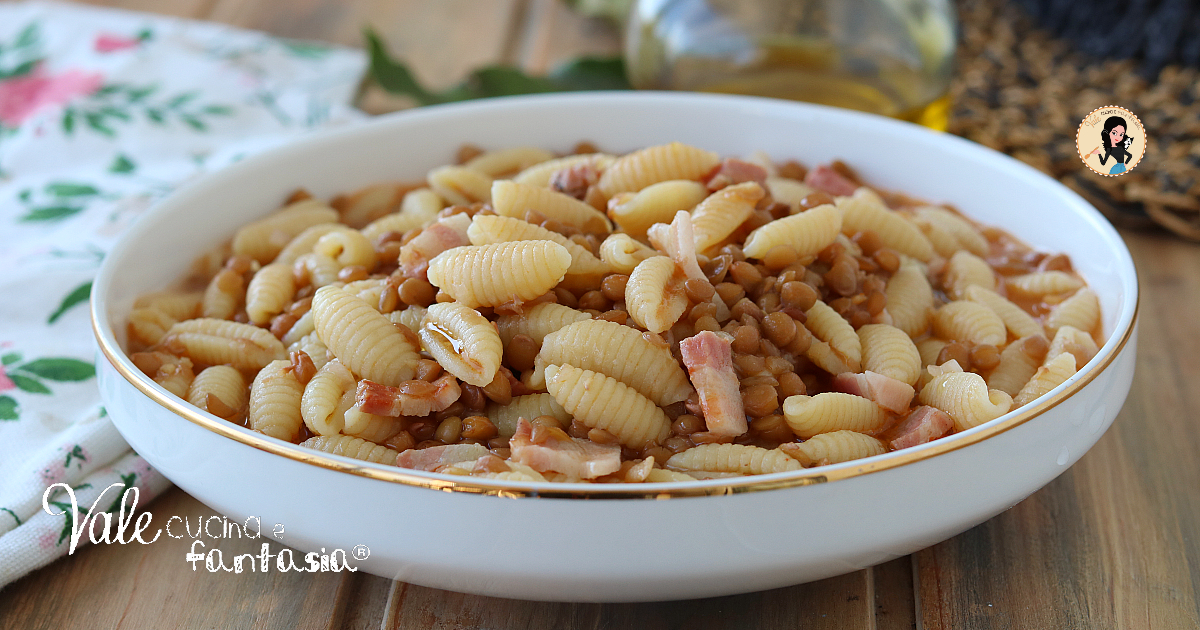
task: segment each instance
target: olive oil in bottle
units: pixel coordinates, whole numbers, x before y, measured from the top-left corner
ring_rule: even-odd
[[[946,2],[878,0],[640,0],[631,15],[627,40],[627,60],[631,83],[640,88],[671,89],[754,95],[810,102],[892,116],[944,131],[950,104],[947,94],[954,44],[954,17]]]

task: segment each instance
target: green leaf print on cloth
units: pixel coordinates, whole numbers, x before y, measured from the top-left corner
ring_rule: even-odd
[[[70,136],[79,128],[80,120],[87,129],[114,138],[117,134],[115,125],[135,123],[139,116],[156,125],[168,125],[174,120],[197,132],[207,131],[213,117],[231,117],[235,110],[227,105],[215,104],[197,105],[193,102],[201,95],[198,91],[187,91],[157,100],[160,88],[157,84],[141,85],[110,83],[99,88],[85,99],[75,102],[63,111],[62,128],[65,135]]]
[[[87,281],[73,290],[67,295],[63,299],[59,306],[47,319],[47,324],[54,324],[63,314],[74,306],[87,301],[90,296],[92,285],[92,281]]]
[[[42,358],[19,366],[14,369],[33,374],[52,381],[67,382],[83,381],[95,377],[95,369],[93,364],[71,358]]]
[[[7,421],[19,419],[18,406],[16,400],[7,395],[0,395],[0,421]]]
[[[72,358],[59,357],[38,359],[21,364],[22,354],[15,352],[9,352],[0,357],[0,392],[16,390],[30,394],[52,395],[53,391],[44,381],[59,382],[76,382],[85,381],[95,376],[94,364]],[[16,399],[8,395],[0,395],[0,420],[9,421],[20,419],[19,405]]]
[[[67,181],[54,181],[45,185],[40,193],[36,193],[31,189],[24,189],[18,195],[18,199],[28,210],[18,221],[25,223],[54,221],[67,218],[82,212],[88,203],[94,200],[111,198],[93,185],[87,183]]]

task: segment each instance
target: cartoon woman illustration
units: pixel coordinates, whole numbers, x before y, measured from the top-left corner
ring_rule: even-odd
[[[1126,172],[1126,165],[1133,156],[1129,150],[1132,145],[1134,138],[1125,135],[1127,124],[1125,119],[1119,116],[1111,116],[1105,120],[1103,131],[1101,132],[1102,146],[1093,150],[1089,155],[1099,155],[1104,148],[1104,154],[1099,157],[1100,165],[1104,166],[1110,156],[1116,162],[1111,168],[1109,174],[1114,175]]]

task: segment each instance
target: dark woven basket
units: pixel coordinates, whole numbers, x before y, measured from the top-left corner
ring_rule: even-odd
[[[1125,59],[1104,59],[1082,52],[1078,44],[1039,27],[1024,9],[1007,0],[961,0],[958,5],[962,33],[957,54],[957,68],[951,88],[954,104],[949,130],[1025,161],[1056,178],[1084,196],[1118,225],[1133,227],[1160,226],[1189,239],[1200,241],[1200,73],[1195,68],[1171,63],[1149,73],[1145,54]],[[1108,105],[1123,106],[1138,115],[1146,129],[1147,150],[1138,167],[1120,177],[1106,177],[1093,173],[1082,163],[1074,143],[1079,122],[1093,109]]]

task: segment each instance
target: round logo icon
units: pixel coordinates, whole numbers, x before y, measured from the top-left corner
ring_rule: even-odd
[[[1145,129],[1137,116],[1127,109],[1117,106],[1105,106],[1093,110],[1079,125],[1076,142],[1078,154],[1089,169],[1102,176],[1119,176],[1133,169],[1143,157],[1146,147]]]

